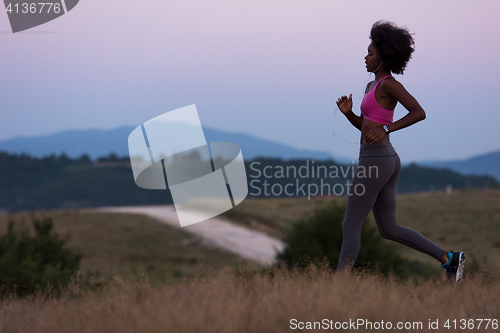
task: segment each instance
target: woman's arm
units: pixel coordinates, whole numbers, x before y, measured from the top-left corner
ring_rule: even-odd
[[[414,124],[426,118],[425,112],[415,98],[405,89],[403,85],[395,80],[385,80],[380,84],[380,88],[384,90],[385,93],[393,97],[397,101],[401,103],[409,112],[403,117],[397,121],[388,125],[387,126],[390,132],[396,131]],[[369,144],[376,142],[386,134],[382,127],[378,127],[369,131],[365,137],[365,142]]]
[[[391,132],[410,126],[426,118],[425,112],[415,98],[406,90],[402,84],[395,80],[387,80],[387,82],[383,82],[384,84],[383,88],[386,93],[391,96],[403,105],[409,112],[403,117],[397,121],[391,124],[387,125]]]
[[[352,110],[344,115],[346,116],[346,117],[354,127],[361,131],[362,127],[363,117],[362,113],[361,116],[358,116],[352,112]]]
[[[351,93],[348,99],[347,96],[343,96],[337,100],[337,105],[339,109],[346,117],[354,127],[361,131],[363,116],[358,116],[353,113],[352,110],[353,103],[352,102],[352,95]]]

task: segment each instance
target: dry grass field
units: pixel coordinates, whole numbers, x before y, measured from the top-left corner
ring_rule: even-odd
[[[257,268],[246,261],[219,250],[206,248],[203,243],[183,231],[170,228],[146,217],[122,214],[84,214],[78,211],[54,211],[36,213],[53,216],[56,232],[69,237],[68,245],[84,254],[79,278],[58,297],[40,294],[24,298],[13,297],[0,300],[0,332],[209,332],[272,332],[309,331],[299,323],[331,328],[346,332],[384,332],[499,332],[500,307],[500,191],[479,191],[455,192],[450,195],[438,192],[398,195],[398,220],[400,224],[416,229],[446,249],[466,251],[466,276],[457,288],[452,288],[442,275],[436,278],[403,282],[391,277],[387,280],[372,273],[356,271],[344,276],[324,269],[313,268],[303,271],[291,271],[275,268]],[[332,200],[345,200],[345,198],[312,199],[248,199],[224,216],[281,238],[295,220]],[[435,260],[409,248],[390,242],[403,256],[432,264],[441,270]],[[4,233],[8,218],[28,221],[28,213],[0,217],[0,233]],[[429,322],[437,322],[437,329],[429,328]],[[94,283],[82,283],[90,275]]]
[[[50,333],[169,332],[273,332],[310,331],[296,329],[309,322],[317,328],[326,327],[345,332],[460,332],[498,332],[498,320],[500,316],[500,284],[486,281],[479,274],[466,280],[454,290],[442,279],[401,284],[390,278],[386,280],[372,274],[367,275],[357,272],[344,276],[319,269],[312,269],[301,272],[289,272],[285,270],[239,271],[224,269],[205,273],[189,280],[153,287],[145,281],[130,283],[117,278],[98,292],[80,290],[77,285],[69,289],[59,298],[44,298],[42,294],[25,299],[5,299],[0,304],[0,331],[16,333]],[[438,324],[437,329],[429,329],[429,322]]]

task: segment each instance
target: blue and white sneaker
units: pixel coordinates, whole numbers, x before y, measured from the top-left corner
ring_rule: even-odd
[[[449,259],[446,264],[441,264],[441,267],[445,269],[448,279],[454,283],[454,288],[461,280],[463,275],[465,263],[465,252],[454,252],[453,249],[448,253]]]

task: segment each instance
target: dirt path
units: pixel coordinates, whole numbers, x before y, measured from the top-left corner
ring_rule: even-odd
[[[184,227],[182,229],[194,234],[207,242],[263,265],[270,265],[275,262],[275,253],[283,249],[284,243],[280,240],[267,235],[261,232],[248,229],[219,218],[215,217],[208,220]],[[94,211],[124,213],[143,214],[156,219],[173,227],[181,228],[175,210],[173,206],[131,206],[129,207],[108,207],[93,209]]]

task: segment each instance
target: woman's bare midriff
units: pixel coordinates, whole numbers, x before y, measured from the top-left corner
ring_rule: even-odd
[[[372,121],[365,118],[363,118],[362,124],[361,135],[360,144],[363,145],[363,139],[367,134],[370,130],[377,128],[384,126],[383,125]],[[390,144],[389,135],[388,133],[387,135],[378,140],[371,145]]]

